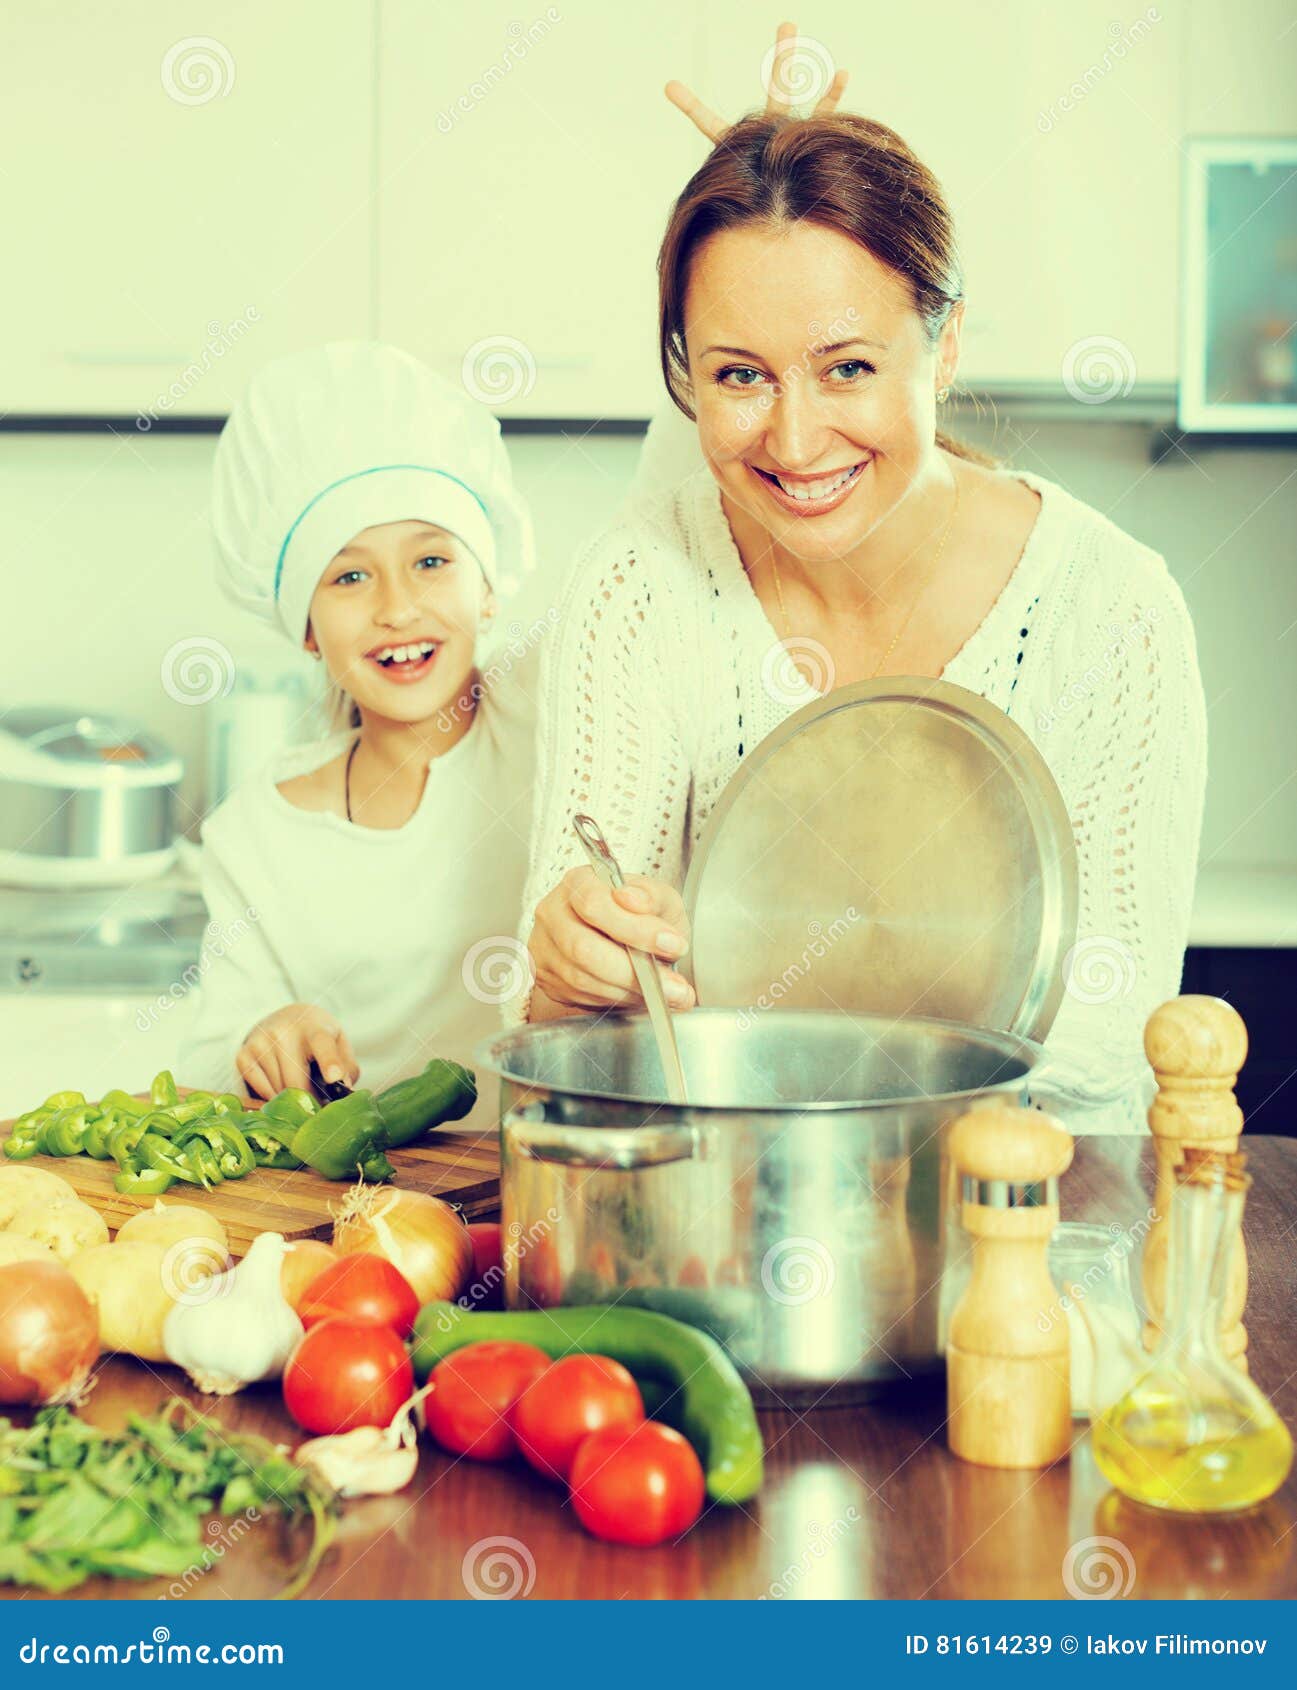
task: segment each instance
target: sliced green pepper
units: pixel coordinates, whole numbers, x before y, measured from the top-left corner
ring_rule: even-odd
[[[96,1160],[110,1159],[111,1155],[108,1145],[109,1134],[117,1124],[116,1117],[110,1114],[102,1114],[96,1119],[90,1120],[87,1124],[82,1143],[82,1151]]]
[[[245,1112],[246,1104],[236,1094],[227,1092],[213,1097],[210,1106],[212,1111],[218,1114],[237,1118]]]
[[[145,1168],[167,1174],[169,1181],[180,1180],[200,1184],[205,1183],[197,1174],[191,1157],[170,1140],[152,1133],[145,1133],[139,1141],[134,1162],[137,1168]]]
[[[354,1178],[364,1164],[381,1154],[382,1122],[372,1092],[359,1090],[322,1108],[300,1126],[292,1141],[292,1152],[301,1160],[330,1179]]]
[[[290,1169],[302,1166],[301,1160],[292,1153],[291,1145],[297,1129],[275,1119],[264,1117],[264,1112],[245,1112],[238,1124],[252,1150],[258,1166],[276,1169]]]
[[[82,1092],[75,1090],[65,1090],[51,1094],[45,1101],[41,1108],[46,1111],[53,1111],[80,1106],[86,1104],[87,1100]]]
[[[174,1182],[167,1172],[149,1167],[142,1169],[125,1168],[114,1177],[114,1189],[123,1194],[143,1197],[159,1195],[169,1189]]]
[[[143,1117],[124,1119],[109,1131],[108,1148],[110,1154],[124,1171],[134,1166],[137,1149],[147,1129]]]
[[[4,1143],[4,1152],[7,1158],[18,1161],[28,1159],[39,1152],[38,1128],[23,1130],[16,1126]]]
[[[183,1124],[213,1114],[216,1100],[209,1092],[195,1092],[187,1095],[175,1104],[166,1106],[166,1112],[175,1123]]]
[[[170,1070],[162,1070],[155,1076],[150,1089],[150,1099],[154,1107],[171,1107],[180,1101],[176,1083]]]
[[[38,1133],[39,1149],[50,1156],[66,1157],[78,1154],[82,1148],[89,1116],[98,1113],[97,1108],[83,1102],[79,1105],[59,1108],[43,1122]]]
[[[119,1089],[112,1089],[100,1101],[100,1108],[105,1111],[111,1110],[122,1116],[140,1116],[150,1111],[152,1105]]]
[[[224,1179],[240,1178],[256,1166],[256,1160],[242,1131],[227,1118],[208,1116],[183,1128],[177,1135],[174,1142],[177,1148],[189,1154],[192,1160],[201,1157],[202,1146],[210,1151],[218,1170],[218,1177]]]
[[[320,1106],[311,1093],[300,1088],[285,1088],[265,1103],[259,1113],[264,1117],[283,1122],[294,1128],[300,1127],[310,1118],[320,1113]]]

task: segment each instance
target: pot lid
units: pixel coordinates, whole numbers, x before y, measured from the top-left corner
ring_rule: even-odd
[[[692,930],[692,951],[677,966],[692,979],[701,1005],[761,1009],[800,1006],[895,1015],[924,1015],[1042,1040],[1052,1023],[1063,992],[1062,958],[1075,939],[1078,871],[1072,831],[1062,796],[1040,753],[1019,726],[973,691],[927,677],[883,677],[837,690],[797,711],[745,758],[704,827],[689,869],[683,897]]]

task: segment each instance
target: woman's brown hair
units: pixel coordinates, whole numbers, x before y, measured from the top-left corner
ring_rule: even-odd
[[[776,224],[803,220],[838,231],[863,247],[905,281],[931,347],[963,294],[963,277],[950,213],[937,180],[896,133],[884,125],[851,113],[805,119],[766,115],[745,117],[726,131],[676,201],[658,256],[660,351],[666,386],[678,409],[695,421],[688,395],[688,361],[684,330],[684,304],[691,262],[702,243],[716,232],[755,222]],[[938,430],[935,442],[950,453],[993,468],[997,460]]]

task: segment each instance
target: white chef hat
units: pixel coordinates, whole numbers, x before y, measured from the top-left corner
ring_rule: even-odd
[[[492,586],[506,592],[534,565],[533,537],[527,508],[513,486],[510,465],[496,419],[484,406],[401,350],[379,342],[337,342],[273,361],[255,377],[221,433],[214,464],[213,520],[222,586],[235,601],[283,630],[299,648],[305,636],[311,597],[328,562],[363,528],[403,520],[421,520],[443,527],[469,546]]]

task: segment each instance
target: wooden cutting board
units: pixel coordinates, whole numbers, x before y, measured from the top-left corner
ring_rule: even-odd
[[[283,1170],[262,1168],[206,1192],[202,1187],[176,1182],[161,1201],[187,1203],[211,1211],[225,1227],[232,1255],[241,1258],[257,1233],[274,1230],[289,1239],[330,1236],[334,1214],[349,1186],[329,1180],[309,1169]],[[496,1209],[499,1189],[498,1141],[495,1134],[459,1133],[436,1129],[417,1145],[389,1151],[398,1186],[421,1190],[455,1204],[469,1220]],[[18,1165],[42,1167],[66,1180],[86,1203],[100,1213],[114,1233],[130,1215],[151,1207],[155,1199],[124,1196],[112,1187],[118,1164],[94,1160],[88,1156],[56,1157],[37,1155]],[[0,1143],[9,1136],[13,1121],[0,1122]]]

